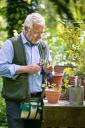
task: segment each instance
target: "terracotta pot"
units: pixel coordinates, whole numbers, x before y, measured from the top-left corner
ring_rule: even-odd
[[[55,65],[54,68],[54,72],[57,73],[63,73],[64,69],[64,66],[60,65]]]
[[[56,73],[53,77],[48,80],[49,83],[50,81],[50,84],[55,83],[57,87],[58,86],[61,86],[63,82],[63,78],[64,74],[62,73]]]
[[[71,85],[75,85],[75,78],[77,77],[73,76],[71,76],[67,79],[69,79],[68,84]]]
[[[61,94],[62,93],[51,89],[47,89],[45,90],[46,96],[46,97],[49,103],[57,103],[59,100]]]
[[[81,78],[81,85],[84,86],[85,86],[85,77]]]

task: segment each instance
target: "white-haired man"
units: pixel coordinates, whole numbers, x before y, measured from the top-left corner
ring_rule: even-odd
[[[42,36],[44,32],[45,28],[45,21],[43,17],[38,13],[32,13],[27,16],[23,24],[23,29],[21,33],[18,36],[10,38],[11,39],[6,40],[6,41],[0,50],[0,74],[3,78],[3,85],[2,94],[5,99],[6,103],[6,109],[8,125],[8,128],[28,128],[26,127],[33,128],[40,128],[41,126],[41,120],[25,120],[20,118],[20,112],[21,114],[20,106],[22,102],[26,102],[30,97],[31,96],[37,97],[41,97],[42,91],[42,83],[46,77],[51,71],[52,73],[52,68],[43,67],[39,64],[44,60],[48,63],[50,60],[50,56],[48,47],[42,40]]]

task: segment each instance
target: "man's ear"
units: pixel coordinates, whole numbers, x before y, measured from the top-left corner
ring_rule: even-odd
[[[28,33],[29,29],[26,25],[24,29],[26,33],[27,31]]]

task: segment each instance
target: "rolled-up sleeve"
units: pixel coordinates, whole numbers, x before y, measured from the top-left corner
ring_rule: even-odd
[[[0,75],[3,76],[10,78],[14,78],[18,75],[16,75],[16,70],[21,67],[19,66],[21,65],[12,64],[12,61],[14,56],[14,52],[12,44],[10,40],[7,40],[4,44],[0,50]]]

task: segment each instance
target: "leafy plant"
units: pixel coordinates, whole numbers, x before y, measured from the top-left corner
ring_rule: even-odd
[[[46,87],[46,89],[49,89],[57,91],[57,92],[61,92],[62,89],[61,86],[56,86],[56,84],[55,83],[49,84],[51,83],[47,82]]]
[[[84,76],[85,76],[85,71],[84,73],[85,69],[85,60],[84,62],[85,58],[85,33],[84,28],[85,26],[83,22],[81,26],[80,24],[80,27],[76,27],[72,25],[68,26],[66,26],[63,32],[61,32],[59,36],[61,37],[59,38],[62,38],[65,43],[66,41],[67,46],[66,53],[66,63],[73,66],[74,68],[73,70],[75,75]]]
[[[4,110],[6,110],[5,105],[4,99],[0,97],[0,126],[7,126],[6,111]]]
[[[0,96],[0,124],[1,128],[3,126],[7,126],[6,111],[6,108],[4,99],[1,97],[1,95]],[[1,93],[2,87],[2,79],[0,77],[0,95]]]

